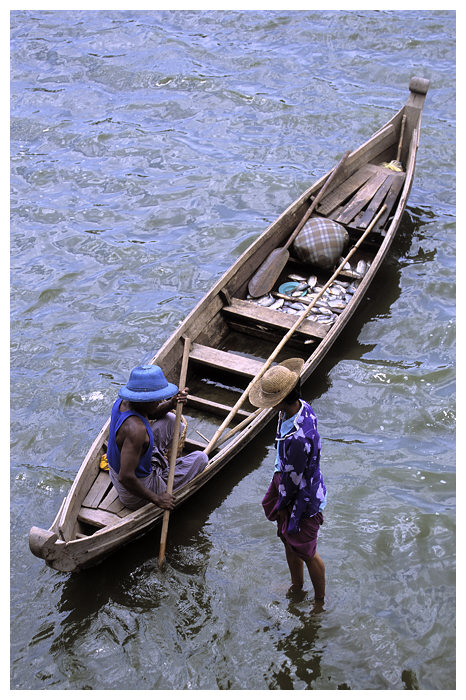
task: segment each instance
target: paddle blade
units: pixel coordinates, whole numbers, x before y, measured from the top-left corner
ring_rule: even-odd
[[[253,297],[258,297],[263,296],[271,291],[288,260],[289,256],[288,250],[284,248],[277,248],[269,255],[256,272],[249,282],[248,287],[249,294]]]

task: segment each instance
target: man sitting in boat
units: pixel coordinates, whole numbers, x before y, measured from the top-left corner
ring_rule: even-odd
[[[160,368],[155,365],[144,365],[133,368],[128,383],[119,392],[119,396],[112,408],[107,453],[110,477],[122,503],[132,510],[151,502],[162,508],[172,510],[175,502],[174,497],[166,492],[169,467],[166,456],[173,440],[175,417],[173,411],[178,401],[186,403],[188,390],[179,391],[177,386],[168,382]],[[195,451],[176,460],[173,490],[175,491],[204,470],[208,462],[208,456],[202,451]]]

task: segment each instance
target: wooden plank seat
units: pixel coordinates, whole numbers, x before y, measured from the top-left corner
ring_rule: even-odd
[[[280,311],[271,309],[249,301],[233,298],[230,305],[223,308],[223,313],[230,317],[264,325],[282,331],[287,331],[293,326],[298,316],[286,314]],[[323,339],[329,330],[311,320],[305,319],[299,327],[296,332],[304,335],[308,338],[319,339]]]
[[[254,377],[261,369],[263,362],[206,346],[194,342],[191,347],[190,356],[190,360],[209,367],[221,369],[231,373],[250,378]]]
[[[228,415],[230,412],[232,407],[225,404],[220,403],[194,395],[188,394],[187,405],[199,410],[217,415],[224,416]],[[238,409],[236,415],[240,418],[247,418],[251,413],[242,409]]]
[[[121,515],[98,509],[92,508],[81,507],[77,517],[79,521],[93,526],[99,529],[108,526],[117,525],[121,520]]]
[[[186,437],[184,445],[185,451],[187,453],[194,450],[198,450],[203,451],[206,446],[207,442],[202,442],[188,436],[189,437]]]

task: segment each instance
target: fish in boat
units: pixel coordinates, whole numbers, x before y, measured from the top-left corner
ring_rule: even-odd
[[[295,281],[302,282],[306,282],[306,278],[301,275],[296,274],[292,273],[293,274],[288,275],[288,279]]]
[[[273,305],[275,301],[275,298],[271,295],[270,294],[262,297],[258,299],[255,299],[254,302],[260,304],[260,305],[269,307]]]
[[[419,142],[422,111],[429,84],[425,78],[411,78],[407,102],[364,143],[351,152],[338,172],[331,170],[308,188],[259,236],[204,296],[153,357],[151,362],[161,367],[168,381],[178,384],[186,338],[190,341],[186,386],[191,390],[183,412],[187,425],[182,451],[204,450],[209,457],[207,468],[176,492],[176,510],[180,508],[252,440],[257,436],[275,415],[276,409],[256,409],[248,403],[248,391],[254,381],[274,362],[298,355],[305,360],[301,374],[303,383],[310,377],[356,311],[385,258],[397,232],[412,185]],[[29,535],[30,550],[54,569],[65,572],[74,572],[93,566],[160,523],[165,511],[149,503],[134,511],[125,508],[118,498],[105,467],[109,418],[95,438],[78,471],[70,490],[49,527],[32,526]],[[273,252],[288,241],[319,192],[321,197],[312,214],[343,225],[353,246],[332,274],[290,255],[276,286],[291,278],[299,282],[313,282],[314,300],[297,316],[247,300],[249,280]],[[351,300],[338,315],[315,314],[316,300],[333,281],[353,284],[345,289]],[[356,249],[366,264],[356,287],[352,282],[359,274],[351,257]],[[386,167],[393,162],[402,162],[402,171]],[[332,172],[336,175],[325,193],[323,189]],[[198,440],[204,434],[208,443]]]
[[[368,265],[365,260],[360,260],[357,264],[356,268],[356,272],[359,276],[363,276],[367,270],[368,269]]]

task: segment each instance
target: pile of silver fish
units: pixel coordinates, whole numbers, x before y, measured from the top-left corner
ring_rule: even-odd
[[[274,292],[258,298],[247,297],[247,299],[260,305],[292,315],[300,315],[316,298],[322,290],[324,285],[318,284],[317,276],[312,275],[308,278],[294,274],[290,274],[287,282],[281,285],[278,290],[278,295]],[[361,259],[355,269],[350,268],[349,263],[343,269],[351,274],[352,281],[335,280],[323,293],[317,300],[311,309],[308,318],[312,321],[321,324],[332,325],[351,300],[360,281],[370,265]],[[287,295],[288,299],[280,298]]]

